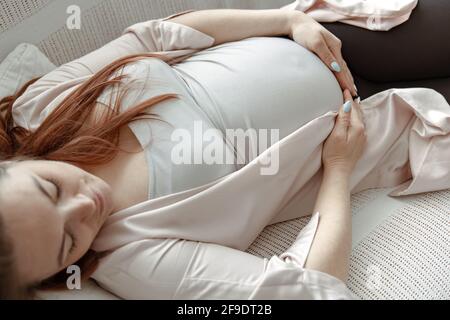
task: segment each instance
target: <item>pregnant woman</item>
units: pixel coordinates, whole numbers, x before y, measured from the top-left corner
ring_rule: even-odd
[[[300,12],[275,10],[248,11],[236,10],[210,10],[177,14],[167,18],[139,23],[128,28],[122,36],[88,55],[69,63],[25,86],[14,96],[2,100],[2,113],[0,185],[0,298],[28,297],[34,289],[65,285],[67,266],[80,265],[84,277],[93,277],[100,285],[123,298],[183,299],[314,298],[353,298],[346,286],[351,238],[350,192],[352,188],[351,175],[365,147],[365,125],[360,105],[351,98],[357,94],[352,77],[340,53],[340,41],[323,27]],[[265,199],[252,199],[252,190],[260,186],[242,186],[237,198],[223,200],[211,191],[209,214],[205,208],[182,206],[186,198],[242,170],[242,182],[254,167],[252,160],[267,148],[237,148],[227,139],[226,130],[275,129],[282,140],[310,122],[328,112],[336,112],[336,122],[320,151],[321,162],[310,160],[318,168],[323,165],[320,187],[315,198],[313,218],[288,251],[268,261],[243,252],[271,218],[263,212],[275,211],[261,206]],[[203,130],[213,129],[220,138],[214,142],[237,160],[232,163],[174,162],[173,151],[181,142],[173,139],[176,132],[187,133],[191,139],[182,146],[189,149],[204,138],[196,133],[199,124]],[[300,211],[278,217],[278,222],[305,214]],[[280,151],[280,172],[290,165]],[[239,210],[224,212],[229,202],[239,204]],[[310,155],[299,140],[297,154]],[[269,185],[271,179],[290,180],[273,175],[264,177]],[[284,192],[282,186],[273,193]]]

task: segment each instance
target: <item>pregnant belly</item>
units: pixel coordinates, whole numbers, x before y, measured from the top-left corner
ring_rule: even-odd
[[[262,38],[252,38],[224,44],[199,52],[173,68],[187,85],[192,96],[218,129],[278,129],[280,139],[286,136],[305,124],[331,110],[337,110],[343,102],[343,95],[335,76],[317,56],[293,41],[283,38],[266,37]]]

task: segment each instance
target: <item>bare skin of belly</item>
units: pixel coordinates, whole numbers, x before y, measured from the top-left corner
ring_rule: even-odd
[[[112,213],[116,212],[134,205],[148,200],[148,170],[146,156],[137,138],[129,127],[126,125],[120,129],[120,134],[119,147],[125,150],[137,153],[127,153],[120,150],[116,157],[111,161],[105,164],[93,166],[79,166],[84,170],[102,179],[111,186],[113,194],[114,209]]]

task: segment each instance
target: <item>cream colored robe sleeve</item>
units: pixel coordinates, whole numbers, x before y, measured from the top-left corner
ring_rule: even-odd
[[[103,260],[93,278],[105,288],[125,299],[291,299],[356,299],[343,282],[329,275],[318,271],[305,269],[304,264],[312,243],[317,226],[319,215],[315,214],[308,225],[303,229],[292,246],[280,256],[274,256],[269,259],[261,258],[239,250],[216,244],[176,239],[149,239],[133,242],[114,251],[114,253]]]

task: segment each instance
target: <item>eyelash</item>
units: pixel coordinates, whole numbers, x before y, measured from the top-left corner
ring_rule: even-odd
[[[56,179],[52,178],[47,178],[47,180],[55,185],[57,190],[57,199],[55,200],[59,200],[61,192],[61,186],[60,184]]]
[[[61,192],[61,186],[58,180],[57,180],[53,178],[47,178],[47,180],[55,185],[57,190],[57,200],[59,200]],[[72,240],[72,244],[70,248],[69,247],[68,255],[72,254],[75,250],[77,247],[76,243],[76,239],[71,232],[69,235],[70,236]]]
[[[77,248],[76,241],[76,240],[72,233],[69,233],[70,236],[72,240],[72,244],[68,252],[68,255],[72,254],[75,250]]]

